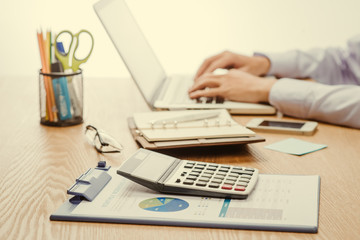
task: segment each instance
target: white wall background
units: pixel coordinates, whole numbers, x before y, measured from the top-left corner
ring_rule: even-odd
[[[128,0],[129,5],[153,48],[168,73],[194,73],[204,58],[226,49],[250,55],[254,50],[279,51],[296,48],[306,49],[312,47],[335,46],[344,47],[348,38],[360,33],[360,0],[219,0]],[[56,32],[66,29],[76,32],[81,29],[87,29],[93,33],[95,40],[94,52],[88,62],[83,67],[85,77],[124,77],[129,76],[127,71],[100,23],[94,11],[92,5],[98,0],[1,0],[0,13],[0,76],[13,75],[36,76],[40,65],[40,60],[36,36],[36,32],[41,26],[43,30],[50,29]]]

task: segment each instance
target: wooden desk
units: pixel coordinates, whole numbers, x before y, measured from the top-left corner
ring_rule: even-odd
[[[276,152],[264,148],[265,145],[293,136],[278,134],[260,134],[266,138],[266,142],[243,146],[206,148],[202,151],[193,149],[169,150],[165,153],[181,158],[246,166],[258,168],[262,173],[291,174],[317,174],[321,176],[321,188],[319,230],[318,234],[310,234],[221,229],[97,223],[65,222],[51,222],[48,217],[68,198],[66,191],[78,176],[90,167],[94,167],[103,156],[111,166],[117,167],[138,148],[127,128],[126,118],[134,112],[149,110],[136,88],[130,79],[88,79],[85,72],[85,123],[77,126],[61,128],[43,126],[39,124],[38,82],[36,77],[20,78],[0,77],[1,120],[0,139],[0,239],[182,239],[339,239],[358,239],[360,235],[360,135],[358,130],[325,124],[320,124],[318,132],[313,136],[297,136],[297,138],[328,145],[328,148],[300,157]],[[89,145],[84,137],[84,126],[89,123],[103,129],[111,134],[124,145],[124,153],[101,156]],[[244,124],[252,117],[236,116],[236,120]]]

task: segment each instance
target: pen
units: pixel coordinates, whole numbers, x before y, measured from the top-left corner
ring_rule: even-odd
[[[220,113],[219,111],[210,111],[212,112],[193,113],[179,116],[175,117],[161,119],[150,121],[151,124],[166,124],[173,123],[177,122],[177,123],[181,122],[185,122],[199,120],[203,120],[205,119],[217,117]]]

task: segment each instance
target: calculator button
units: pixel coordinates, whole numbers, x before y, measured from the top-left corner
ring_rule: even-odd
[[[225,181],[234,181],[234,183],[237,179],[238,178],[229,177],[225,179],[227,180]]]
[[[216,168],[218,168],[218,165],[213,164],[209,164],[209,167]]]
[[[198,178],[194,176],[189,176],[185,179],[188,180],[196,180]]]
[[[188,185],[193,185],[194,183],[194,181],[192,180],[185,180],[183,183],[183,184]]]
[[[240,171],[244,169],[240,167],[233,167],[233,170]]]
[[[236,191],[245,191],[245,187],[237,185],[234,189]]]
[[[202,174],[201,178],[202,177],[211,178],[213,176],[209,174]]]
[[[177,178],[176,183],[180,183],[181,181],[182,180],[178,179]]]
[[[206,164],[204,163],[198,163],[195,165],[200,166],[206,166]]]
[[[193,168],[194,165],[191,165],[187,164],[183,167],[186,168],[190,169]]]
[[[191,174],[192,173],[198,173],[198,174],[202,172],[201,170],[192,170]]]
[[[218,174],[217,172],[215,176],[221,176],[225,177],[226,175],[226,174],[222,172],[218,172]]]
[[[220,184],[216,183],[212,183],[214,182],[210,183],[208,187],[215,188],[219,188],[220,186]]]
[[[232,185],[226,184],[224,184],[224,186],[223,184],[221,188],[225,190],[231,190],[232,189]]]
[[[197,182],[196,185],[197,186],[206,186],[207,184],[207,182],[199,181],[201,182]]]
[[[212,171],[216,171],[216,168],[214,167],[207,167],[206,170]]]
[[[253,172],[247,171],[243,171],[245,170],[241,171],[238,173],[245,175],[253,175]]]
[[[214,171],[204,171],[204,175],[205,174],[213,175],[214,173]]]
[[[229,185],[234,185],[235,183],[235,181],[225,181],[224,184]]]
[[[236,179],[236,177],[237,179],[239,175],[237,174],[231,173],[227,175],[229,176],[227,177],[231,177]]]
[[[204,166],[197,166],[193,167],[196,169],[200,169],[203,170],[204,168]]]
[[[244,182],[239,182],[238,181],[237,186],[241,186],[246,187],[248,186],[248,184]]]
[[[212,178],[217,179],[219,179],[224,180],[225,176],[217,175],[216,175]]]
[[[246,179],[251,179],[251,176],[247,175],[241,175],[240,179],[241,178]]]
[[[197,181],[209,182],[210,180],[210,178],[201,178]]]
[[[211,183],[218,183],[218,184],[222,183],[222,179],[212,179]]]
[[[189,176],[198,177],[199,177],[200,174],[198,173],[189,173]]]
[[[250,168],[246,168],[243,170],[254,172],[255,170],[256,169]]]
[[[248,183],[251,181],[248,179],[244,179],[240,178],[238,181],[239,182],[243,182]]]

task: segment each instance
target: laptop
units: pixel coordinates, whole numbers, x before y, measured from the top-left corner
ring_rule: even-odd
[[[275,110],[272,106],[261,104],[244,103],[228,101],[215,98],[203,98],[194,100],[189,98],[187,90],[192,86],[193,80],[192,76],[184,75],[167,76],[162,66],[145,37],[125,1],[126,0],[102,0],[94,4],[94,9],[122,59],[145,100],[152,109],[182,110],[187,109],[217,109],[219,108],[226,109],[233,114],[274,114]]]

